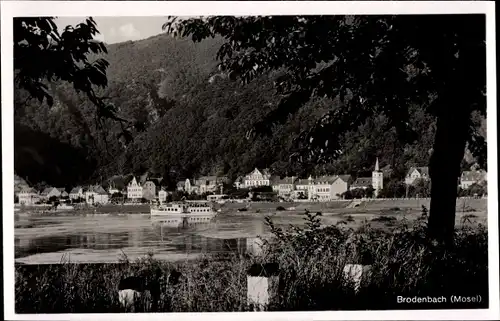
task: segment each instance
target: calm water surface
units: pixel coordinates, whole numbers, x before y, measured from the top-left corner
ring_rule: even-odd
[[[211,223],[192,226],[172,226],[151,219],[149,215],[131,214],[84,214],[80,212],[64,213],[51,216],[34,216],[23,212],[15,214],[15,262],[30,264],[60,263],[63,257],[65,261],[88,263],[116,262],[125,254],[131,260],[152,252],[157,259],[175,261],[195,258],[205,253],[237,252],[242,253],[255,251],[255,237],[269,235],[269,229],[264,225],[264,213],[247,212],[241,213],[235,210],[230,209],[216,217]],[[391,215],[381,210],[397,206],[406,209],[404,214],[394,214],[399,220],[404,216],[409,219],[416,219],[420,214],[420,201],[394,203],[384,201],[371,205],[371,209],[362,209],[358,211],[351,209],[332,208],[336,203],[329,204],[330,209],[319,208],[320,204],[310,211],[323,211],[322,224],[333,225],[343,218],[337,214],[352,214],[357,223],[368,222],[374,227],[378,224],[384,229],[384,224],[370,221],[375,217],[381,215]],[[273,216],[274,223],[279,227],[304,224],[303,215],[293,215],[304,211],[302,209],[295,211],[285,211]],[[467,200],[467,204],[478,209],[474,214],[478,223],[487,224],[486,200]],[[461,225],[462,215],[471,213],[457,213],[456,224]]]
[[[123,254],[133,259],[152,251],[157,259],[174,261],[193,258],[204,253],[214,253],[233,252],[244,253],[250,251],[255,241],[255,237],[268,235],[269,231],[262,216],[250,215],[226,214],[218,216],[213,222],[187,226],[174,226],[151,219],[149,215],[129,214],[62,214],[51,216],[15,215],[15,262],[30,264],[59,263],[63,258],[72,262],[117,262]],[[277,225],[300,224],[302,219],[285,219],[276,218]]]

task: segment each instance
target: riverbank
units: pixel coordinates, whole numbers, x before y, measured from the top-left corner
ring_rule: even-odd
[[[144,277],[147,282],[158,281],[161,291],[157,311],[164,312],[246,311],[247,271],[251,264],[273,262],[280,266],[280,294],[273,298],[270,310],[290,311],[305,310],[324,310],[488,308],[488,257],[487,232],[483,225],[470,226],[465,225],[457,229],[454,247],[445,251],[426,242],[423,224],[411,229],[403,226],[389,233],[371,228],[365,225],[355,230],[349,228],[333,226],[322,228],[316,217],[309,217],[303,227],[296,227],[291,230],[282,230],[270,225],[274,238],[260,256],[247,255],[205,256],[194,260],[174,263],[158,261],[153,257],[117,264],[68,264],[24,266],[16,264],[16,313],[91,313],[120,312],[116,288],[121,278],[133,275]],[[346,263],[362,263],[372,265],[372,276],[356,295],[343,277],[342,270]],[[398,296],[408,297],[443,296],[448,298],[447,302],[427,304],[402,304],[397,301]],[[450,295],[470,295],[481,295],[481,303],[450,303]],[[182,273],[181,281],[176,285],[168,284],[167,277],[174,268]]]
[[[36,215],[42,216],[45,215],[67,215],[69,212],[75,215],[92,213],[95,214],[150,214],[150,204],[125,205],[113,204],[108,204],[94,207],[92,206],[75,204],[74,209],[51,210],[51,206],[44,205],[32,206],[26,206],[18,207],[19,211],[15,214]]]
[[[423,198],[421,199],[377,199],[355,200],[341,200],[325,202],[310,202],[306,201],[296,202],[245,202],[241,203],[235,202],[227,202],[223,204],[214,204],[215,210],[221,210],[221,213],[264,213],[266,214],[280,211],[293,214],[296,213],[302,213],[306,210],[311,212],[334,213],[340,214],[351,212],[381,211],[398,209],[408,213],[412,212],[419,213],[422,206],[430,207],[430,198]],[[107,214],[150,214],[150,204],[107,204],[95,207],[84,205],[75,205],[75,210],[59,211],[49,211],[50,206],[27,206],[17,207],[20,211],[15,213],[37,214],[34,211],[48,211],[54,215],[68,213],[72,213],[79,214],[84,213]],[[457,212],[485,212],[487,209],[487,199],[458,198],[456,208]]]

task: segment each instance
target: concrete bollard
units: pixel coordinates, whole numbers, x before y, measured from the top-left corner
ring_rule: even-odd
[[[253,264],[247,272],[247,302],[254,311],[260,311],[265,310],[273,298],[277,295],[279,286],[279,267],[277,263],[268,263],[264,264]]]
[[[343,271],[343,275],[345,280],[354,286],[354,291],[357,292],[360,290],[362,284],[366,282],[366,283],[370,282],[371,276],[371,265],[353,264],[345,264]]]
[[[135,306],[137,301],[141,298],[143,290],[143,283],[141,279],[135,276],[131,276],[120,280],[118,288],[118,294],[120,305],[127,311],[131,310],[131,312],[135,312]]]
[[[148,281],[143,277],[132,276],[121,279],[118,288],[118,297],[120,304],[125,311],[136,312],[136,308],[139,302],[140,308],[146,312],[157,311],[158,307],[158,302],[160,295],[160,285],[158,281],[161,272],[157,271],[156,275],[156,279],[154,278]],[[178,282],[179,275],[174,275],[175,282]],[[178,273],[175,270],[174,273]]]

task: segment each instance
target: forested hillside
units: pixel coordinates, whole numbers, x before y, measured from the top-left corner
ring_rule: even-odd
[[[217,74],[215,57],[221,42],[218,38],[195,44],[189,39],[180,40],[161,35],[144,40],[107,46],[109,53],[104,58],[110,62],[108,73],[109,85],[101,94],[118,108],[120,116],[133,122],[132,141],[126,145],[120,134],[120,124],[109,120],[100,123],[95,115],[94,107],[84,95],[78,96],[67,83],[52,86],[55,102],[52,107],[27,97],[25,92],[18,90],[15,95],[15,172],[22,177],[29,176],[31,182],[43,181],[55,185],[70,185],[89,183],[117,175],[150,173],[162,176],[172,184],[179,179],[196,175],[213,175],[225,173],[233,177],[246,173],[255,167],[269,167],[279,175],[302,175],[328,173],[349,173],[355,175],[365,175],[371,171],[377,156],[382,167],[389,165],[401,176],[405,169],[415,165],[425,166],[428,162],[434,134],[434,121],[418,106],[410,106],[413,126],[419,134],[418,140],[411,145],[404,146],[399,143],[394,131],[388,130],[383,126],[388,121],[383,114],[339,137],[344,147],[342,157],[327,166],[316,167],[312,164],[298,164],[288,161],[293,140],[301,131],[307,129],[324,111],[336,107],[337,102],[319,98],[312,99],[297,115],[291,116],[285,124],[275,126],[272,135],[248,139],[246,133],[254,123],[274,109],[279,98],[272,86],[277,74],[268,74],[245,86]],[[477,122],[485,134],[484,120],[477,118]]]

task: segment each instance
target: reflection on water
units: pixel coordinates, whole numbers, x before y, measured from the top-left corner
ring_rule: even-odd
[[[238,216],[231,216],[219,217],[209,222],[196,222],[188,224],[155,219],[151,220],[148,216],[130,215],[89,215],[84,216],[31,217],[16,218],[15,241],[15,259],[37,256],[35,263],[44,263],[43,255],[62,253],[81,253],[85,250],[105,256],[115,255],[116,251],[123,249],[135,249],[144,253],[151,249],[154,253],[163,253],[166,257],[173,254],[236,253],[243,254],[249,252],[254,253],[259,248],[255,241],[257,235],[263,236],[268,232],[262,218]]]

